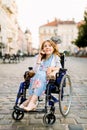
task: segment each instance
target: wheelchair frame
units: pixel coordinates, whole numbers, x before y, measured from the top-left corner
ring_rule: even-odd
[[[72,91],[70,76],[67,73],[67,69],[64,68],[65,56],[64,52],[61,56],[61,63],[62,67],[58,73],[56,75],[56,80],[49,80],[49,82],[46,87],[45,96],[46,94],[45,99],[45,104],[44,109],[37,109],[34,111],[30,111],[26,113],[30,113],[28,114],[33,113],[45,113],[43,117],[43,123],[46,125],[50,125],[54,124],[56,120],[55,111],[55,102],[58,102],[59,104],[59,108],[60,112],[64,118],[65,117],[69,114],[69,113],[71,105]],[[20,120],[24,117],[24,113],[25,113],[27,112],[25,110],[18,107],[18,102],[19,98],[23,100],[20,101],[20,105],[25,99],[26,101],[26,85],[22,88],[21,87],[20,90],[21,92],[21,88],[22,90],[22,95],[18,93],[21,93],[19,92],[18,91],[17,98],[15,104],[14,109],[12,113],[12,118],[15,120]],[[58,95],[58,99],[53,96],[52,95],[52,94],[56,94]],[[50,109],[49,111],[49,107],[50,105]]]

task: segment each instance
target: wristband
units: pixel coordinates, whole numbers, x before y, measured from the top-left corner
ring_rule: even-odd
[[[35,64],[42,64],[39,62],[37,63]]]

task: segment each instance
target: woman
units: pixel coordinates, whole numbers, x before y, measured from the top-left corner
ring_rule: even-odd
[[[31,78],[30,82],[29,91],[29,95],[30,95],[28,99],[20,105],[20,108],[22,108],[26,110],[26,111],[30,111],[36,109],[36,103],[38,99],[38,95],[40,97],[42,93],[46,90],[46,86],[48,82],[48,78],[50,73],[54,71],[58,72],[61,67],[60,58],[60,56],[57,45],[51,40],[47,40],[43,42],[41,46],[41,50],[38,56],[35,67],[34,68],[35,74],[33,78]]]

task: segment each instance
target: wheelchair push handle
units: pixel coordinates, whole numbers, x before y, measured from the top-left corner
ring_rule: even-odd
[[[33,70],[33,67],[28,67],[29,70]]]

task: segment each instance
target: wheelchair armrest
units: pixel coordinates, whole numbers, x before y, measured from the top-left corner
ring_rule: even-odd
[[[64,68],[60,68],[59,72],[66,72],[68,70]]]
[[[61,81],[63,77],[66,73],[67,69],[61,68],[60,69],[58,73],[56,73],[56,80],[55,81],[56,85],[60,86]]]
[[[61,68],[60,69],[58,73],[56,73],[56,78],[57,78],[61,75],[67,74],[66,73],[67,69]]]

